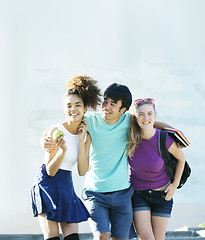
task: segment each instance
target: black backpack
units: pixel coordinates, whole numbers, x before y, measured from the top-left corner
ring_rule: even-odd
[[[176,168],[177,160],[173,155],[168,152],[166,145],[167,133],[168,135],[167,131],[163,130],[160,130],[159,133],[158,142],[158,146],[159,152],[163,160],[164,160],[168,176],[170,177],[171,181],[172,182],[173,182]],[[185,164],[182,176],[180,182],[179,186],[176,188],[180,188],[184,185],[191,173],[191,169],[188,163],[185,160]]]

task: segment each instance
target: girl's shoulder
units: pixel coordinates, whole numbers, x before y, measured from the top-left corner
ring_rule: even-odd
[[[167,135],[166,141],[167,147],[168,150],[169,148],[172,144],[174,141],[174,140],[168,133]],[[159,135],[160,130],[158,129],[156,129],[156,135],[155,133],[156,137],[157,142],[158,141]]]

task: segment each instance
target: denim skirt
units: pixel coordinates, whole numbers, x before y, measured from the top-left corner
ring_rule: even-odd
[[[72,178],[72,172],[70,171],[59,169],[54,177],[49,176],[46,171],[46,167],[44,163],[39,169],[36,175],[33,187],[32,186],[31,193],[33,213],[35,217],[42,213],[46,213],[47,219],[52,221],[59,222],[78,223],[87,220],[90,216],[86,208],[80,199],[75,193]]]

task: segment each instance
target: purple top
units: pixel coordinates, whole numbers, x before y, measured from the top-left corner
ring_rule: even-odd
[[[133,186],[135,190],[139,190],[156,189],[161,187],[167,184],[170,179],[166,172],[166,167],[164,161],[161,157],[158,148],[158,139],[159,131],[157,128],[155,134],[150,140],[143,139],[135,150],[135,151],[133,156],[131,160],[128,156],[128,160],[130,165],[130,181]],[[174,140],[168,135],[167,138],[167,149],[169,149],[172,144]]]

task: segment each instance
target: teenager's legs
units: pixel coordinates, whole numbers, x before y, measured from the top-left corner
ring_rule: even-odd
[[[110,239],[115,240],[123,240],[125,239],[115,238],[113,237]]]
[[[52,238],[48,238],[45,240],[60,240],[60,237],[53,237]]]
[[[131,203],[129,208],[129,202],[127,198],[127,205],[126,207],[122,205],[117,207],[118,208],[114,207],[110,210],[110,214],[111,232],[111,239],[113,240],[128,239],[129,233],[133,218],[133,216],[132,208]]]
[[[156,240],[164,240],[165,236],[168,223],[169,218],[166,217],[152,216],[152,228],[154,233],[155,239]]]
[[[45,239],[47,239],[55,237],[59,237],[59,227],[57,222],[51,221],[47,219],[46,218],[46,214],[39,214],[38,217],[41,228]]]
[[[94,234],[94,240],[108,240],[109,238],[110,233],[108,232],[103,232],[105,233],[100,233]]]
[[[169,218],[170,218],[173,204],[173,199],[172,199],[168,201],[163,197],[164,193],[162,192],[153,191],[152,195],[152,227],[154,235],[156,240],[163,240],[165,237],[167,227]]]
[[[107,205],[107,201],[106,194],[90,191],[86,191],[84,190],[82,195],[85,205],[88,210],[90,214],[90,218],[88,219],[91,230],[93,234],[93,238],[96,240],[108,240],[109,238],[109,206]]]
[[[84,191],[82,196],[85,202],[85,204],[91,216],[89,220],[90,226],[95,240],[108,240],[110,232],[110,223],[111,227],[112,238],[119,239],[128,239],[130,227],[132,223],[133,215],[131,201],[131,197],[134,191],[132,187],[130,188],[114,192],[106,193],[101,193],[89,191]]]
[[[151,212],[148,210],[144,210],[146,211],[135,211],[134,214],[134,224],[138,235],[140,239],[141,240],[155,240],[155,239],[152,227],[151,219]]]
[[[133,218],[133,212],[132,208],[131,197],[133,193],[134,190],[132,186],[130,188],[115,192],[111,194],[109,199],[110,203],[110,212],[109,212],[111,227],[111,236],[113,240],[116,239],[128,239],[129,237],[130,228],[132,224]]]
[[[78,223],[73,223],[61,222],[60,224],[61,228],[64,238],[70,235],[70,237],[66,239],[77,239],[76,236],[78,236]]]

